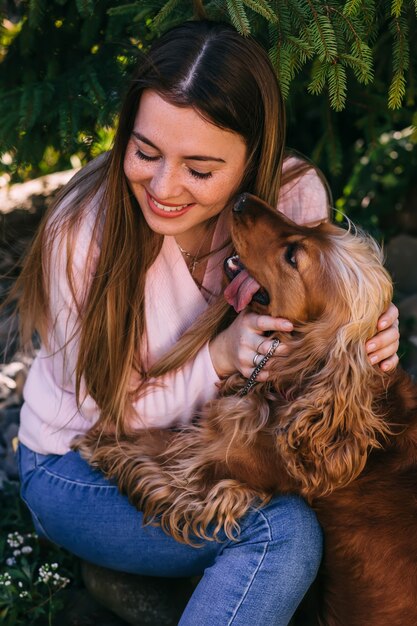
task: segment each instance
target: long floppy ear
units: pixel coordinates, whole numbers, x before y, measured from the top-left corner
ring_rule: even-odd
[[[392,297],[392,282],[382,263],[382,253],[375,241],[361,233],[350,234],[334,228],[334,234],[328,234],[329,241],[334,237],[334,244],[322,251],[321,268],[325,267],[328,291],[325,308],[320,318],[309,322],[300,331],[296,346],[284,366],[288,401],[279,411],[280,425],[277,430],[277,448],[287,465],[289,473],[300,483],[303,494],[307,497],[327,494],[353,480],[363,470],[369,451],[375,447],[380,447],[390,430],[382,415],[377,414],[376,396],[384,387],[384,375],[379,368],[370,364],[366,353],[365,342],[376,333],[378,317],[385,310]]]
[[[324,495],[350,482],[363,470],[370,449],[380,446],[389,429],[383,420],[383,416],[375,413],[376,408],[374,401],[376,390],[381,388],[383,373],[370,365],[365,350],[365,339],[356,337],[361,334],[351,324],[338,330],[332,340],[332,345],[327,345],[326,358],[313,370],[305,361],[305,372],[298,382],[298,395],[280,409],[280,425],[277,431],[277,447],[290,475],[300,484],[302,494],[308,498]],[[317,348],[318,336],[324,337],[317,323],[302,347],[309,353],[308,346],[311,342],[310,357]]]

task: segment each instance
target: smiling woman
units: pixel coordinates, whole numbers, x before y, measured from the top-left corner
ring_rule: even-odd
[[[103,474],[89,466],[73,448],[75,437],[84,438],[84,445],[93,450],[105,436],[116,435],[115,447],[130,433],[154,427],[177,428],[192,421],[204,404],[217,396],[223,375],[237,370],[249,379],[254,366],[254,354],[272,352],[265,331],[292,331],[291,321],[243,311],[236,317],[223,297],[223,259],[232,252],[229,220],[234,194],[246,190],[304,222],[327,218],[329,206],[323,186],[314,170],[296,159],[283,159],[285,132],[284,108],[276,78],[265,51],[251,39],[242,37],[228,24],[193,21],[176,27],[159,38],[135,71],[123,105],[112,151],[89,164],[71,181],[51,209],[35,241],[18,284],[23,341],[36,329],[43,343],[27,380],[21,417],[19,454],[23,497],[30,509],[38,532],[90,562],[120,570],[156,576],[203,575],[180,621],[181,626],[242,625],[277,626],[287,624],[315,574],[321,557],[321,534],[313,512],[297,497],[277,497],[261,510],[253,510],[242,520],[239,538],[200,542],[199,549],[179,543],[158,528],[142,527],[142,516]],[[375,336],[378,359],[395,354],[398,334],[394,326]],[[286,356],[285,341],[276,349],[274,359]],[[395,309],[383,317],[388,327],[395,322]],[[266,365],[257,380],[270,376]]]

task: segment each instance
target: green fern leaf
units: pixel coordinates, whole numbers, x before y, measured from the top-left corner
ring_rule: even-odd
[[[277,23],[278,19],[276,13],[272,9],[269,4],[266,0],[243,0],[244,4],[249,8],[263,16],[267,20],[272,23]]]

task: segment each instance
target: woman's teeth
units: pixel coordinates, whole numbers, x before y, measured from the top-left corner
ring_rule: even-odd
[[[153,197],[152,200],[156,207],[164,211],[168,212],[172,212],[179,211],[183,209],[189,205],[187,204],[181,205],[173,207],[174,206],[167,206],[157,202]]]

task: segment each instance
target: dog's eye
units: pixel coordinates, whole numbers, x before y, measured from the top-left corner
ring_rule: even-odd
[[[297,266],[296,252],[297,248],[297,244],[295,243],[291,243],[287,245],[285,252],[285,259],[292,267],[296,268]]]

